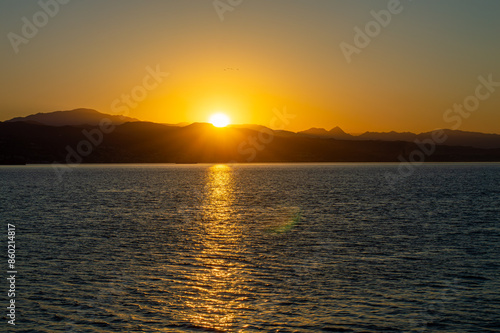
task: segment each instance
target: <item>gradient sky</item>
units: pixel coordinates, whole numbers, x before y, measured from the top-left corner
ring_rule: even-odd
[[[453,126],[442,118],[445,111],[475,93],[479,76],[491,76],[500,83],[500,0],[401,0],[402,13],[392,15],[392,19],[348,65],[339,45],[343,42],[354,44],[355,26],[362,28],[373,19],[370,12],[387,9],[389,1],[291,0],[244,0],[221,20],[211,0],[73,0],[59,8],[59,12],[40,28],[37,34],[15,52],[8,37],[11,32],[22,36],[23,16],[33,23],[33,17],[41,8],[37,1],[0,1],[0,25],[3,37],[0,46],[1,77],[0,120],[36,113],[85,107],[116,114],[119,98],[135,89],[139,93],[149,66],[170,74],[136,106],[127,108],[127,115],[143,120],[169,123],[207,121],[210,114],[220,111],[227,113],[234,123],[254,123],[269,126],[273,117],[273,109],[286,107],[288,112],[295,115],[286,128],[295,131],[313,127],[331,128],[337,125],[351,133],[394,130],[420,132]],[[459,129],[500,134],[500,86],[467,118],[463,118]]]

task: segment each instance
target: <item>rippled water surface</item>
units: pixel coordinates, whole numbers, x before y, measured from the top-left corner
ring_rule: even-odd
[[[387,186],[384,174],[397,172],[397,165],[337,164],[311,165],[164,165],[80,166],[65,174],[59,183],[51,166],[0,167],[0,213],[4,231],[8,222],[16,225],[17,261],[17,294],[16,331],[25,332],[368,332],[500,332],[500,164],[427,164],[416,169],[415,173],[394,187]]]

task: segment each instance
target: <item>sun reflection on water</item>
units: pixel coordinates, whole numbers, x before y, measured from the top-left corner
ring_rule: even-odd
[[[239,225],[234,219],[234,180],[232,167],[224,165],[214,165],[207,170],[202,217],[200,221],[198,240],[201,245],[196,260],[199,266],[190,277],[194,291],[189,299],[185,300],[188,310],[184,319],[189,321],[193,326],[213,330],[232,330],[237,329],[239,309],[246,298],[244,294],[245,282],[245,267],[241,260],[242,248],[242,233]]]

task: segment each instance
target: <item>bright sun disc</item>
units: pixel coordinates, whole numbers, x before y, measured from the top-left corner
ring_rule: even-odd
[[[209,122],[216,127],[226,127],[230,122],[229,117],[222,113],[218,113],[211,116]]]

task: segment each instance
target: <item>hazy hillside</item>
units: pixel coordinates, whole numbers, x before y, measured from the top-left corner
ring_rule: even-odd
[[[101,113],[95,110],[81,108],[68,111],[59,111],[47,113],[39,113],[25,117],[18,117],[5,121],[8,122],[28,122],[38,124],[53,126],[69,126],[92,125],[94,126],[99,125],[100,121],[105,118],[109,119],[115,125],[126,123],[124,122],[138,121],[137,119],[119,115],[112,115]]]

